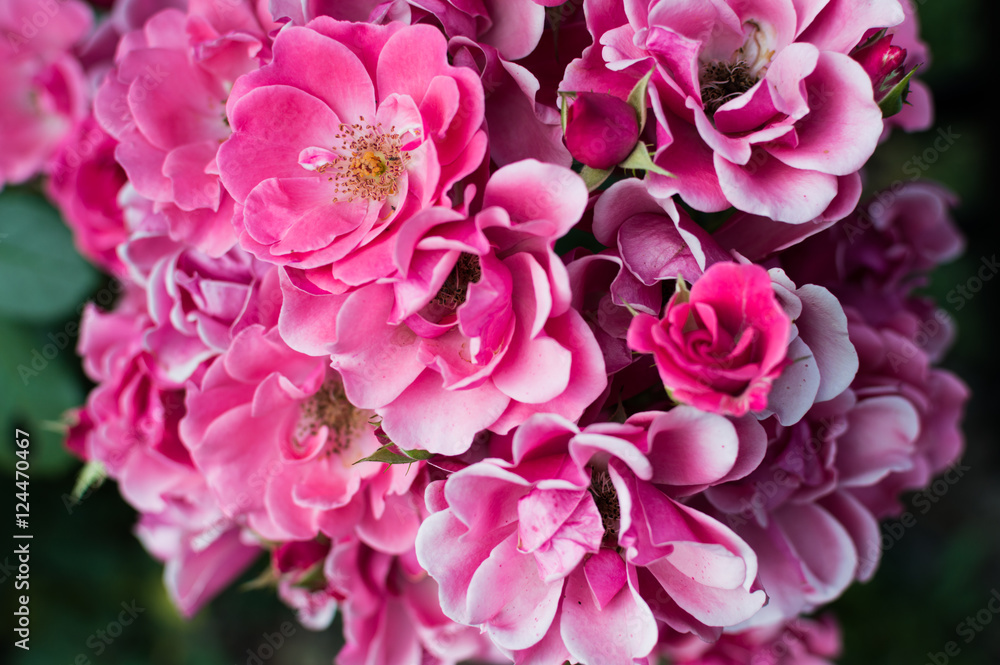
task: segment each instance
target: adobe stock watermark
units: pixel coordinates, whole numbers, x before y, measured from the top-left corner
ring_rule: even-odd
[[[874,199],[869,205],[858,207],[856,216],[842,222],[842,228],[849,242],[852,243],[866,231],[874,226],[876,218],[880,218],[890,208],[894,205],[906,184],[918,181],[931,166],[960,139],[962,135],[954,132],[950,125],[946,128],[938,128],[931,145],[919,153],[913,155],[901,165],[902,173],[910,178],[895,180],[887,187],[875,195]]]
[[[37,10],[28,15],[24,15],[21,20],[21,24],[16,32],[8,31],[5,36],[9,46],[14,54],[18,54],[22,46],[42,32],[54,17],[60,13],[66,0],[38,0],[35,4]]]
[[[68,348],[75,350],[75,341],[80,333],[80,319],[87,304],[94,303],[106,308],[111,306],[124,289],[124,282],[113,277],[107,286],[98,291],[91,300],[79,305],[75,311],[75,318],[66,323],[62,330],[47,334],[48,343],[42,345],[41,348],[33,347],[26,362],[19,363],[16,368],[23,386],[27,387],[34,378],[39,376],[57,356]]]
[[[132,624],[145,610],[134,599],[129,602],[124,601],[120,603],[122,609],[114,619],[101,628],[95,631],[86,639],[85,644],[92,653],[93,657],[99,657],[106,652],[116,639],[124,633],[125,628]],[[73,665],[92,665],[97,661],[92,661],[90,655],[86,652],[81,652],[72,661]]]
[[[254,648],[246,648],[246,659],[237,665],[262,665],[273,658],[277,651],[282,648],[288,639],[295,635],[296,631],[295,625],[287,621],[279,625],[279,631],[271,633],[263,632],[261,642]]]
[[[893,372],[919,355],[921,351],[931,346],[938,334],[952,327],[952,316],[946,311],[938,308],[928,317],[920,321],[912,337],[898,350],[890,351],[886,357]],[[955,312],[962,310],[1000,271],[1000,265],[995,254],[988,257],[982,255],[978,268],[973,275],[955,285],[947,294],[945,299]]]
[[[956,625],[955,630],[958,637],[962,638],[962,644],[968,645],[991,623],[993,619],[1000,611],[1000,591],[993,587],[990,597],[985,606],[980,609],[973,615],[968,616]],[[945,643],[942,651],[927,653],[927,660],[925,665],[946,665],[960,655],[962,648],[958,640],[952,640]]]
[[[866,552],[859,553],[859,559],[864,562],[875,563],[880,559],[883,553],[891,550],[917,522],[917,515],[926,515],[972,468],[958,462],[949,468],[924,489],[917,492],[910,499],[911,510],[906,510],[893,521],[886,521],[881,525],[878,543],[872,543]]]

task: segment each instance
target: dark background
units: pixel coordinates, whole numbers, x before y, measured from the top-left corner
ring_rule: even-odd
[[[3,193],[0,203],[0,463],[4,480],[0,514],[13,513],[13,427],[31,432],[31,651],[13,648],[14,571],[13,544],[0,544],[0,662],[39,665],[133,664],[240,665],[287,621],[296,631],[265,663],[307,665],[330,663],[339,646],[339,623],[319,634],[301,628],[271,590],[243,590],[236,584],[190,621],[182,620],[167,598],[162,585],[162,567],[145,552],[131,532],[136,518],[110,481],[76,506],[66,506],[81,464],[62,450],[58,423],[63,410],[82,403],[89,387],[73,350],[79,303],[100,293],[103,279],[71,256],[68,233],[29,187]],[[983,260],[1000,253],[997,206],[989,198],[1000,192],[994,160],[998,146],[994,89],[999,85],[994,64],[996,5],[985,0],[924,0],[918,4],[923,36],[931,48],[933,61],[920,75],[934,90],[937,112],[934,129],[910,136],[897,131],[877,152],[868,167],[866,193],[908,178],[904,164],[932,147],[940,129],[958,136],[953,145],[935,156],[925,176],[950,186],[962,200],[954,215],[968,242],[965,257],[936,271],[930,290],[958,324],[959,338],[944,363],[966,381],[973,392],[966,419],[967,450],[962,463],[970,469],[923,514],[908,495],[903,502],[916,514],[916,524],[891,539],[875,578],[865,585],[855,584],[834,606],[844,628],[844,665],[984,665],[1000,663],[1000,620],[986,608],[994,591],[1000,598],[1000,458],[996,442],[998,356],[993,311],[1000,288],[1000,279],[990,281],[960,310],[944,301],[947,293],[976,274]],[[25,386],[16,367],[32,363],[32,351],[60,341],[68,331],[68,344]],[[105,630],[132,601],[144,612],[98,655],[99,630]],[[27,257],[38,274],[37,284],[17,282],[2,264]],[[35,245],[17,247],[3,241],[27,218],[36,230]],[[976,614],[991,621],[977,633],[957,632]],[[12,526],[0,529],[0,543],[11,543]],[[947,642],[956,642],[958,656],[945,655]],[[52,294],[52,276],[65,292]],[[242,583],[264,567],[261,560]]]

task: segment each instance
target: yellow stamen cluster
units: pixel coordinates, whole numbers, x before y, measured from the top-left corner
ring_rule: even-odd
[[[349,124],[341,123],[335,138],[342,142],[340,146],[334,146],[334,151],[344,156],[332,164],[324,165],[317,170],[322,173],[330,173],[329,179],[336,182],[336,194],[332,201],[352,201],[359,198],[371,201],[382,201],[398,193],[398,182],[409,160],[409,155],[401,149],[402,137],[393,125],[386,133],[380,124],[365,123],[362,115],[359,123]]]

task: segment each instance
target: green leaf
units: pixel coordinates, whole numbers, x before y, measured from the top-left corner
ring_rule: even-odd
[[[651,69],[643,78],[639,80],[630,93],[626,101],[635,110],[637,118],[639,122],[639,129],[640,135],[644,128],[647,116],[647,106],[646,101],[648,84],[655,69]]]
[[[649,171],[669,177],[675,177],[673,174],[660,167],[653,163],[652,159],[647,147],[644,143],[638,142],[632,152],[619,166],[628,169]]]
[[[433,454],[426,451],[417,449],[409,450],[405,450],[398,448],[395,444],[390,442],[385,444],[371,455],[361,459],[354,463],[357,464],[363,462],[376,462],[390,464],[410,464],[419,461],[431,458]]]
[[[418,449],[411,449],[409,450],[403,449],[403,451],[406,455],[415,460],[425,460],[429,459],[434,456],[434,454],[424,450]]]
[[[878,103],[883,114],[883,118],[891,117],[901,111],[909,92],[909,83],[912,76],[920,65],[916,65],[900,81],[890,88],[888,92]]]
[[[582,167],[580,174],[588,188],[588,192],[592,192],[598,189],[607,179],[611,174],[614,169],[597,169],[587,166]]]
[[[0,283],[6,286],[0,292],[0,317],[38,322],[50,321],[67,315],[95,289],[99,279],[98,273],[75,249],[71,233],[61,220],[58,212],[40,196],[23,191],[9,190],[0,194]]]

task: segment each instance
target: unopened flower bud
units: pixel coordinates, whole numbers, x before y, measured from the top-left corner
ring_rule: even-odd
[[[635,110],[623,100],[608,93],[579,93],[569,105],[565,135],[566,145],[573,157],[580,162],[595,169],[609,169],[627,158],[634,148],[639,136],[639,126]]]

